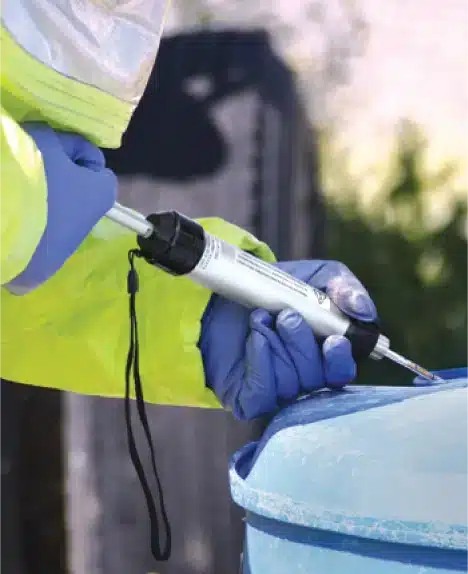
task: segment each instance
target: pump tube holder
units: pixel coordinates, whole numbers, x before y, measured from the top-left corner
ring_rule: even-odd
[[[113,220],[137,233],[140,251],[147,262],[173,275],[185,275],[196,282],[216,293],[251,308],[261,307],[275,313],[289,307],[300,313],[318,336],[323,338],[335,334],[347,336],[351,342],[355,358],[381,359],[389,347],[389,341],[375,327],[354,322],[341,312],[326,294],[298,280],[274,266],[262,261],[250,254],[244,252],[205,232],[199,224],[177,212],[165,212],[152,214],[146,217],[116,203],[108,215]]]
[[[274,313],[288,307],[298,311],[318,336],[324,338],[332,334],[344,335],[350,340],[355,360],[367,357],[377,360],[385,357],[431,381],[438,381],[438,377],[417,364],[391,350],[389,339],[378,331],[374,326],[354,321],[342,313],[326,294],[294,278],[276,267],[264,262],[205,232],[199,224],[175,211],[152,214],[147,217],[135,211],[116,203],[106,216],[138,234],[138,244],[143,257],[150,263],[173,275],[185,275],[194,281],[216,293],[248,307],[262,307]]]

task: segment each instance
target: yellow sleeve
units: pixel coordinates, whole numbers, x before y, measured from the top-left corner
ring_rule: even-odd
[[[127,251],[137,245],[134,234],[114,229],[113,233],[93,233],[58,273],[35,291],[19,298],[2,289],[1,339],[1,376],[8,380],[92,395],[123,397],[125,388],[124,372],[129,340],[129,317],[127,288],[126,284],[128,268]],[[154,403],[208,407],[218,407],[217,398],[205,387],[202,361],[197,345],[200,333],[200,321],[211,293],[184,277],[173,277],[136,259],[140,288],[137,298],[137,307],[140,341],[140,368],[146,401]],[[273,260],[273,254],[250,234],[219,219],[207,219],[200,222],[208,231],[267,260]],[[101,222],[113,230],[113,222]]]
[[[0,156],[1,226],[0,260],[1,268],[1,285],[7,283],[22,272],[30,260],[45,229],[47,213],[46,199],[47,195],[46,182],[41,155],[33,141],[2,107],[0,122]]]

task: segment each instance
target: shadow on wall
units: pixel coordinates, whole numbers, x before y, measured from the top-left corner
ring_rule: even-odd
[[[383,331],[387,333],[395,350],[431,369],[449,368],[467,365],[467,276],[466,203],[448,191],[457,168],[449,164],[428,178],[422,174],[422,162],[425,154],[426,144],[418,129],[409,122],[404,122],[397,148],[396,163],[385,194],[385,199],[374,206],[372,214],[364,216],[358,205],[358,183],[344,170],[341,175],[341,188],[347,190],[346,198],[328,205],[328,257],[344,261],[368,288],[376,303],[380,316]],[[360,382],[390,384],[407,383],[414,377],[388,361],[376,363],[371,361],[360,368]],[[454,197],[450,216],[434,230],[428,223],[428,207],[435,199],[434,193],[441,190],[444,195],[442,210]],[[346,166],[346,157],[332,165]]]
[[[268,57],[271,75],[272,54],[264,48],[269,46],[267,34],[263,31],[255,31],[245,34],[245,43],[239,43],[240,32],[235,30],[216,32],[212,31],[182,34],[162,40],[155,66],[144,95],[133,117],[120,149],[106,151],[107,163],[121,175],[132,174],[155,176],[160,180],[183,182],[212,174],[222,169],[226,162],[228,151],[223,135],[212,118],[211,112],[215,104],[228,97],[245,91],[258,83],[259,58]],[[275,77],[277,84],[284,72],[284,64],[278,62]],[[271,98],[278,96],[273,88]]]

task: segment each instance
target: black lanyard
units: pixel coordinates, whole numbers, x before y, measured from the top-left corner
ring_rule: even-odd
[[[142,257],[141,251],[135,249],[129,251],[128,256],[130,267],[127,279],[127,289],[129,296],[130,342],[127,360],[125,378],[126,382],[125,395],[125,418],[130,456],[138,476],[146,501],[150,522],[151,551],[155,559],[159,561],[167,561],[171,554],[171,529],[164,502],[162,487],[156,465],[154,448],[146,411],[142,385],[139,368],[139,344],[136,305],[136,297],[139,287],[138,274],[135,268],[135,257]],[[158,491],[158,499],[162,524],[165,531],[165,543],[162,545],[159,519],[155,501],[144,470],[138,451],[132,427],[131,418],[130,382],[133,371],[134,388],[137,410],[141,424],[145,434],[150,453],[151,463]]]

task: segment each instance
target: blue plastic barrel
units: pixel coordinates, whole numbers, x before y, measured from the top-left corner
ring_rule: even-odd
[[[247,445],[234,455],[230,469],[231,490],[234,501],[246,510],[246,533],[242,573],[247,574],[449,574],[467,571],[467,369],[438,372],[447,380],[440,384],[424,385],[420,380],[412,387],[349,387],[341,392],[324,391],[300,401],[283,411],[273,420],[260,442]]]

